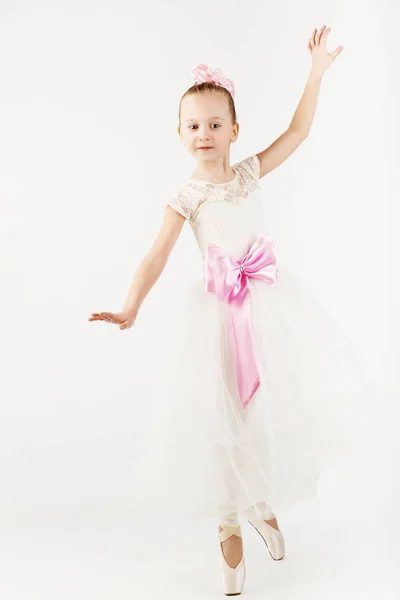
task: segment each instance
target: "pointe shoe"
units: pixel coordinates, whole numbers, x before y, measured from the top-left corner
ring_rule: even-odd
[[[280,560],[284,558],[285,554],[285,542],[283,534],[281,531],[276,529],[269,524],[263,520],[249,520],[249,523],[256,529],[263,539],[271,556],[275,560]]]
[[[234,568],[228,565],[223,554],[222,543],[224,541],[233,534],[242,537],[240,525],[236,526],[222,526],[222,531],[218,532],[222,571],[222,582],[225,595],[230,596],[241,594],[244,585],[246,574],[244,555],[238,565]]]

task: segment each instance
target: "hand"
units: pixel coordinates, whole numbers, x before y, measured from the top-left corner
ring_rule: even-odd
[[[338,46],[333,53],[329,54],[326,49],[326,38],[331,29],[323,25],[319,31],[315,29],[308,43],[308,49],[312,57],[312,71],[321,77],[324,72],[334,61],[343,50],[343,46]]]
[[[88,320],[91,321],[95,321],[102,320],[110,323],[119,324],[120,330],[128,329],[134,325],[136,318],[136,314],[131,312],[122,312],[118,313],[104,312],[98,313],[92,313]]]

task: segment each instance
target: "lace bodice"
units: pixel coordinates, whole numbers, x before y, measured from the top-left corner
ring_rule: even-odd
[[[263,207],[261,202],[259,181],[260,165],[258,157],[254,155],[237,163],[232,167],[236,175],[234,179],[226,183],[214,183],[204,180],[198,180],[190,179],[180,187],[164,206],[170,205],[187,219],[193,231],[204,261],[208,243],[214,243],[223,247],[238,259],[246,253],[249,247],[259,236],[268,234],[266,228]]]

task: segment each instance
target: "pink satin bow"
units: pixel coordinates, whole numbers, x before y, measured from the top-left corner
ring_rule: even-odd
[[[262,236],[253,243],[249,250],[241,259],[237,260],[218,245],[209,243],[205,260],[205,275],[206,291],[214,292],[219,300],[226,300],[228,307],[228,330],[234,358],[239,395],[242,409],[246,407],[259,387],[260,381],[255,355],[248,278],[253,278],[262,280],[275,287],[279,270],[277,266],[273,240],[268,236]]]
[[[210,82],[225,87],[231,94],[233,98],[235,94],[235,90],[233,82],[224,76],[221,72],[219,68],[213,69],[204,64],[198,63],[192,69],[190,73],[195,79],[195,83]]]

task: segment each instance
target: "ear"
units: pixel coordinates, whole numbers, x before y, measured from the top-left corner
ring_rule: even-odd
[[[239,124],[236,122],[233,128],[233,131],[231,137],[231,141],[235,141],[237,139],[239,131]]]

